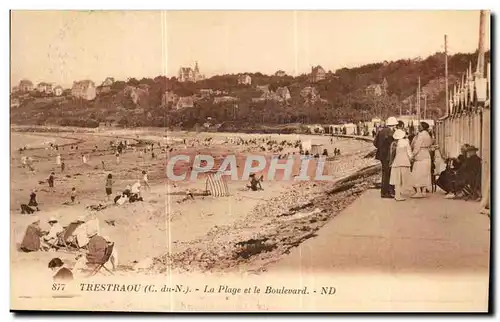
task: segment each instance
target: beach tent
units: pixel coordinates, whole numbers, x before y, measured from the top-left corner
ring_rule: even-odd
[[[317,154],[322,155],[323,151],[323,145],[321,144],[312,144],[311,149],[311,155],[315,155]]]
[[[229,196],[229,189],[226,180],[220,175],[213,173],[215,174],[210,174],[207,176],[206,183],[206,190],[209,196],[210,195],[216,197],[222,197]]]

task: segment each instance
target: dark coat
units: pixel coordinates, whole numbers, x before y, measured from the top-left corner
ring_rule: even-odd
[[[59,281],[63,282],[73,280],[73,275],[70,269],[69,269],[65,267],[60,268],[57,273],[53,276],[53,280],[55,281]]]
[[[373,144],[377,149],[375,158],[383,162],[389,162],[390,156],[390,147],[393,140],[393,130],[387,127],[385,127],[379,131],[375,137]]]
[[[104,256],[106,248],[107,248],[107,241],[102,237],[98,235],[94,235],[89,241],[88,246],[88,252],[86,257],[89,264],[100,264]]]
[[[39,226],[34,224],[30,224],[27,228],[23,239],[21,245],[21,249],[24,251],[36,251],[40,250],[40,237],[43,235]]]

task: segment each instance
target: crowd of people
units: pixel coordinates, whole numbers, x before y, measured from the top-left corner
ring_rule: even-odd
[[[29,196],[29,202],[21,205],[21,214],[32,215],[30,223],[26,229],[19,249],[23,252],[57,251],[63,248],[78,252],[78,260],[73,269],[82,272],[100,263],[108,246],[114,243],[108,238],[100,235],[99,220],[95,217],[88,220],[83,215],[63,228],[56,217],[50,217],[47,223],[48,229],[42,230],[39,217],[33,214],[40,210],[37,198],[37,189],[32,189]],[[114,200],[114,204],[121,205],[127,201],[129,202],[144,201],[141,192],[141,179],[128,186]],[[49,264],[49,268],[56,272],[55,278],[70,276],[65,271],[66,267],[60,258],[54,258]],[[65,169],[65,163],[60,153],[65,148],[51,143],[48,148],[51,155],[56,150],[55,163],[56,167],[60,167],[62,175]],[[114,141],[110,143],[111,153],[122,155],[127,149],[132,148],[127,141],[121,141],[117,145]],[[113,193],[114,182],[112,173],[108,173],[104,185],[104,191],[109,202]],[[53,169],[45,181],[48,186],[48,193],[55,193],[57,178]],[[21,157],[22,168],[28,167],[34,174],[33,159],[24,155],[25,147],[19,150]],[[106,266],[110,265],[109,269],[114,270],[117,264],[117,249],[113,246],[113,252]],[[70,201],[63,204],[74,204],[79,203],[76,187],[72,187],[69,195]],[[142,171],[142,185],[150,189],[147,171]],[[82,165],[87,165],[90,157],[82,151],[81,156]],[[143,148],[140,152],[150,151],[154,154],[154,145]],[[71,145],[70,150],[77,151],[79,147]],[[97,145],[92,151],[97,152]],[[86,256],[81,256],[82,252]]]
[[[106,250],[114,244],[109,237],[101,236],[99,222],[97,218],[87,219],[83,215],[65,227],[60,224],[58,219],[54,217],[50,217],[47,223],[50,228],[46,230],[41,229],[39,216],[33,216],[30,225],[27,226],[24,236],[20,245],[20,250],[24,252],[51,251],[56,251],[63,248],[74,250],[79,254],[76,259],[76,263],[73,268],[73,272],[84,274],[98,265],[102,264],[111,271],[116,270],[118,263],[118,253],[116,247],[112,247],[112,251],[109,260],[105,259]],[[49,268],[54,269],[60,269],[62,265],[61,259],[57,258],[49,263]],[[81,256],[83,251],[86,256]]]
[[[439,148],[435,143],[435,139],[428,123],[420,122],[417,134],[411,135],[403,122],[398,120],[394,117],[389,117],[382,128],[376,133],[373,144],[377,148],[376,159],[380,161],[382,167],[381,198],[393,198],[398,201],[405,201],[404,195],[409,195],[413,198],[425,198],[429,192],[435,191],[435,187],[439,186],[446,194],[445,198],[450,199],[481,200],[481,158],[475,153],[479,150],[472,145],[466,144],[462,147],[460,156],[443,160]]]

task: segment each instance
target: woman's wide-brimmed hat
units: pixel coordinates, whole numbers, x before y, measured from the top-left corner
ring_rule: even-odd
[[[394,132],[393,137],[396,141],[397,140],[403,139],[406,135],[406,133],[402,130],[399,129]]]

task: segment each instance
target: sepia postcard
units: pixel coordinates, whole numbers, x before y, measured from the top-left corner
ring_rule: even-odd
[[[490,101],[491,95],[490,10],[460,11],[33,11],[10,11],[10,228],[11,310],[167,312],[486,312],[490,311]]]

